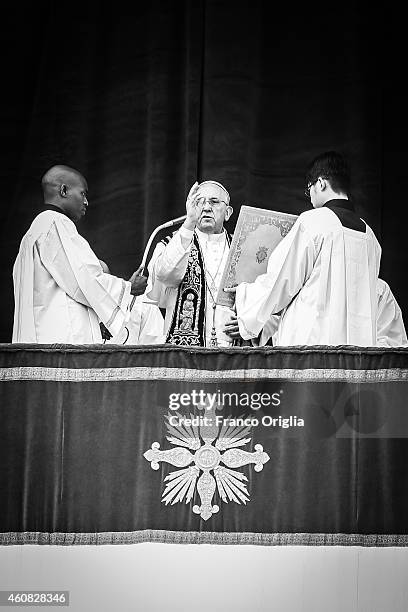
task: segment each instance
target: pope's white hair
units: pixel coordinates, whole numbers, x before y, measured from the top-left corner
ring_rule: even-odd
[[[212,184],[217,186],[223,190],[226,194],[227,198],[226,200],[226,204],[229,205],[230,200],[230,196],[229,193],[225,187],[220,183],[216,181],[212,180],[207,180],[200,183],[199,187],[200,187],[207,184]]]

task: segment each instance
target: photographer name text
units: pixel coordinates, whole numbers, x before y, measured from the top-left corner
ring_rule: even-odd
[[[243,417],[233,418],[228,418],[218,415],[213,417],[197,416],[190,418],[173,415],[168,416],[169,424],[174,427],[186,426],[201,427],[206,427],[214,425],[228,427],[255,427],[261,425],[268,427],[273,427],[286,429],[296,427],[304,427],[304,419],[298,417],[293,415],[286,417],[279,416],[277,417],[272,417],[269,415],[265,415],[261,418],[253,417],[241,418]]]

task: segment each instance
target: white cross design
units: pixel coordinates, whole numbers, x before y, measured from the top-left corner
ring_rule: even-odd
[[[181,502],[185,499],[186,505],[192,499],[196,486],[202,505],[193,505],[193,512],[200,515],[205,521],[219,511],[219,506],[211,504],[217,487],[220,498],[226,503],[232,501],[245,504],[249,499],[249,494],[245,483],[248,479],[242,472],[231,469],[254,463],[255,472],[260,472],[270,457],[259,443],[254,446],[255,452],[249,452],[239,448],[250,442],[251,438],[246,437],[251,430],[250,426],[229,425],[230,418],[225,420],[226,424],[217,425],[214,410],[207,410],[205,424],[196,426],[185,425],[182,421],[187,418],[178,413],[168,414],[166,426],[168,431],[167,440],[176,446],[167,450],[160,450],[159,442],[154,442],[149,450],[144,453],[144,457],[151,463],[152,469],[159,470],[159,462],[166,462],[181,469],[169,473],[163,481],[167,483],[161,499],[166,505]],[[170,416],[177,416],[182,424],[174,426],[169,423]]]

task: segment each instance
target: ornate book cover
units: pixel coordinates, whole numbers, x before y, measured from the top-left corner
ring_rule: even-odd
[[[232,306],[234,302],[234,295],[222,291],[226,287],[232,287],[244,282],[252,282],[261,274],[266,272],[268,260],[272,252],[277,245],[288,233],[297,219],[297,215],[280,212],[243,205],[240,211],[230,249],[229,255],[221,281],[217,297],[217,303],[221,305]]]

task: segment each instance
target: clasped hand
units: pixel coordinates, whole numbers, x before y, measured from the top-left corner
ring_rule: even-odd
[[[239,330],[238,320],[236,314],[232,314],[230,318],[225,325],[223,330],[226,335],[233,339],[237,339],[241,338],[241,336]]]
[[[146,288],[147,284],[147,278],[142,274],[143,266],[144,265],[140,265],[138,269],[133,273],[129,280],[131,284],[131,289],[130,293],[135,296],[143,294]]]

